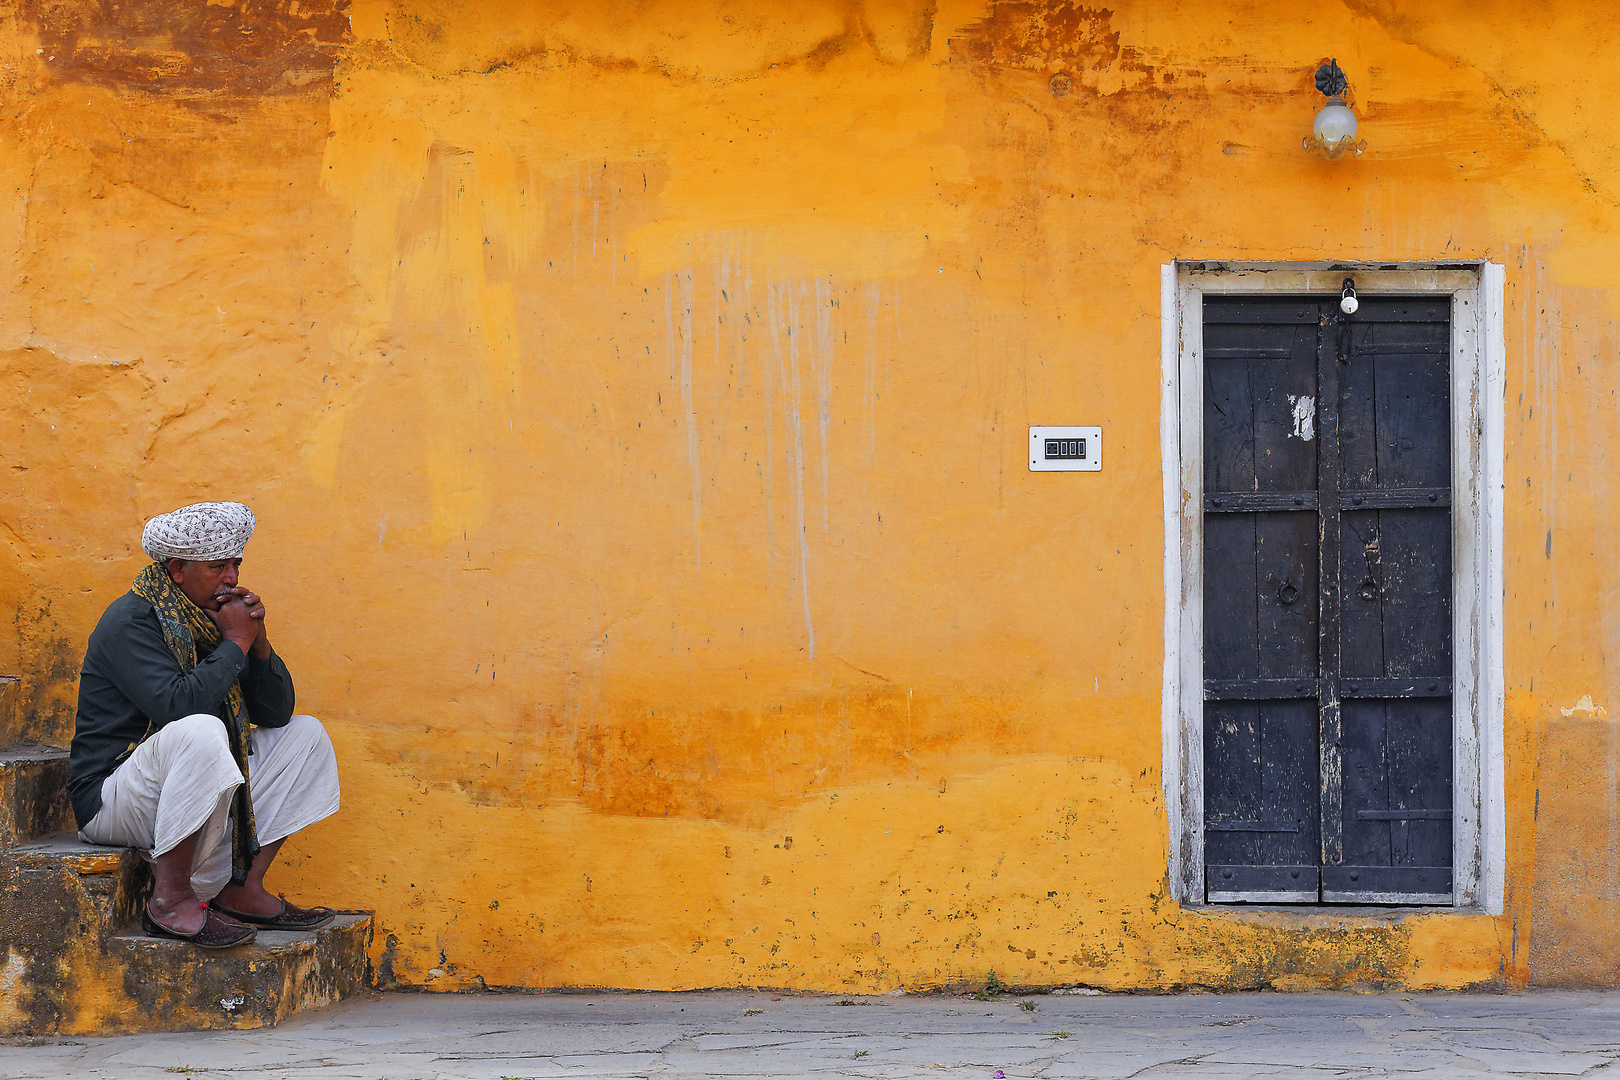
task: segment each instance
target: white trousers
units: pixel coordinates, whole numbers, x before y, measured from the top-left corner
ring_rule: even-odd
[[[188,837],[199,833],[192,869],[191,885],[199,898],[212,899],[229,882],[231,867],[230,811],[233,792],[244,781],[230,752],[223,721],[209,714],[194,714],[167,724],[143,742],[102,784],[102,807],[79,835],[90,843],[139,848],[149,860],[167,853]],[[259,842],[266,846],[334,813],[339,807],[340,793],[334,750],[323,725],[313,716],[298,713],[284,728],[251,728],[254,752],[248,759],[250,789]]]

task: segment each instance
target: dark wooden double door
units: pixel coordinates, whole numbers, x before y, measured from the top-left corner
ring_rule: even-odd
[[[1204,807],[1206,899],[1211,902],[1450,904],[1452,896],[1452,540],[1449,298],[1365,298],[1354,315],[1341,315],[1337,297],[1204,298]]]

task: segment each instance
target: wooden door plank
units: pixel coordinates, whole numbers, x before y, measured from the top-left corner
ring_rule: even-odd
[[[1255,513],[1255,571],[1257,626],[1257,677],[1264,679],[1308,679],[1314,682],[1317,672],[1317,552],[1315,516],[1301,513]]]
[[[1204,438],[1204,487],[1206,491],[1251,491],[1255,489],[1254,441],[1251,426],[1254,409],[1251,397],[1247,359],[1207,359],[1205,366]]]
[[[1346,700],[1343,707],[1344,743],[1344,781],[1342,830],[1344,838],[1343,866],[1386,866],[1391,864],[1391,820],[1363,818],[1358,811],[1385,810],[1389,808],[1386,702],[1378,700]]]
[[[1204,672],[1207,679],[1234,679],[1258,677],[1259,659],[1256,569],[1256,515],[1205,515],[1204,631]]]
[[[1251,400],[1254,409],[1253,434],[1256,491],[1292,492],[1314,488],[1316,473],[1317,432],[1316,413],[1317,379],[1315,354],[1317,329],[1307,324],[1286,328],[1290,334],[1290,354],[1287,360],[1254,360],[1249,363]]]
[[[1205,704],[1205,822],[1252,821],[1262,818],[1261,741],[1259,706],[1253,702],[1210,702]],[[1260,862],[1261,842],[1257,833],[1205,829],[1205,863],[1252,864]]]
[[[1388,791],[1389,809],[1422,812],[1420,816],[1391,821],[1391,865],[1448,866],[1453,862],[1452,821],[1449,815],[1453,804],[1451,706],[1447,699],[1416,699],[1386,702],[1386,754],[1389,772]]]
[[[1377,487],[1426,487],[1449,488],[1451,472],[1450,441],[1449,368],[1446,355],[1397,355],[1376,355],[1370,362],[1376,373],[1376,453]]]
[[[1377,426],[1374,366],[1366,360],[1374,329],[1372,323],[1351,323],[1349,333],[1352,341],[1351,362],[1341,366],[1338,399],[1340,409],[1338,439],[1341,462],[1341,489],[1377,489],[1378,485],[1376,444]]]
[[[1203,346],[1204,358],[1237,359],[1245,360],[1255,358],[1285,359],[1292,355],[1294,327],[1280,323],[1237,325],[1210,324],[1206,322]]]
[[[1339,496],[1341,509],[1391,509],[1437,507],[1450,507],[1452,499],[1448,487],[1430,486],[1430,487],[1373,489],[1342,489]]]
[[[1375,510],[1383,573],[1379,588],[1382,616],[1382,652],[1385,658],[1383,672],[1369,672],[1397,678],[1450,672],[1452,663],[1451,548],[1451,513],[1446,509]]]
[[[1318,507],[1318,493],[1314,489],[1297,491],[1223,492],[1208,493],[1205,497],[1205,511],[1209,513],[1249,513],[1267,511],[1280,511],[1314,513]]]
[[[1263,832],[1260,836],[1262,863],[1290,865],[1315,862],[1320,852],[1320,828],[1314,772],[1318,755],[1316,710],[1311,700],[1261,702],[1258,707],[1261,730],[1261,822],[1296,824],[1294,829]]]
[[[1342,530],[1340,577],[1345,589],[1342,609],[1341,670],[1343,679],[1383,677],[1386,673],[1385,661],[1383,541],[1379,531],[1378,511],[1348,511],[1341,514]]]
[[[1206,868],[1206,894],[1209,901],[1215,903],[1315,903],[1319,898],[1320,869],[1311,863],[1296,865],[1209,864]]]
[[[1374,296],[1360,297],[1360,307],[1355,319],[1370,323],[1415,323],[1431,325],[1438,322],[1448,322],[1450,315],[1449,298],[1442,296],[1406,297]],[[1417,334],[1428,333],[1420,326],[1413,332]]]
[[[1341,679],[1341,698],[1345,700],[1360,698],[1364,699],[1425,698],[1449,698],[1452,694],[1452,679],[1445,675],[1420,675],[1399,678],[1370,678],[1347,676]]]
[[[1443,904],[1451,902],[1454,880],[1452,868],[1448,865],[1433,867],[1410,866],[1394,867],[1324,867],[1320,874],[1322,900],[1332,903],[1385,904]]]
[[[1255,325],[1268,326],[1293,323],[1314,324],[1318,317],[1319,299],[1306,297],[1247,296],[1227,296],[1205,295],[1203,302],[1203,318],[1206,328],[1206,336],[1212,331],[1230,325]]]
[[[1315,699],[1317,695],[1317,682],[1316,675],[1313,670],[1308,676],[1294,679],[1204,679],[1204,700],[1276,700]]]
[[[1340,372],[1338,316],[1328,316],[1323,304],[1324,316],[1319,324],[1317,348],[1318,388],[1318,491],[1323,494],[1319,514],[1319,599],[1318,634],[1319,689],[1319,761],[1318,774],[1322,864],[1338,865],[1343,859],[1343,766],[1341,752],[1341,705],[1339,692],[1342,594],[1340,575],[1341,514],[1336,495],[1342,485],[1339,430]]]

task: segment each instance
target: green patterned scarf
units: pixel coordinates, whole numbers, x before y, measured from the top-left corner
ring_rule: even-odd
[[[163,563],[150,563],[136,576],[131,591],[154,606],[166,645],[185,673],[197,667],[199,656],[208,656],[224,639],[216,624],[173,583]],[[224,724],[233,758],[240,769],[245,782],[235,790],[232,811],[232,885],[244,885],[251,862],[259,850],[248,782],[249,718],[240,681],[233,681],[224,701]]]

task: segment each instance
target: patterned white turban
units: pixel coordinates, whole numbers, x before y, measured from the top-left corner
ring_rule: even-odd
[[[153,518],[146,523],[142,536],[142,548],[155,561],[161,562],[173,558],[195,561],[206,561],[239,558],[255,528],[255,518],[250,508],[243,504],[234,502],[205,502],[187,506]]]

